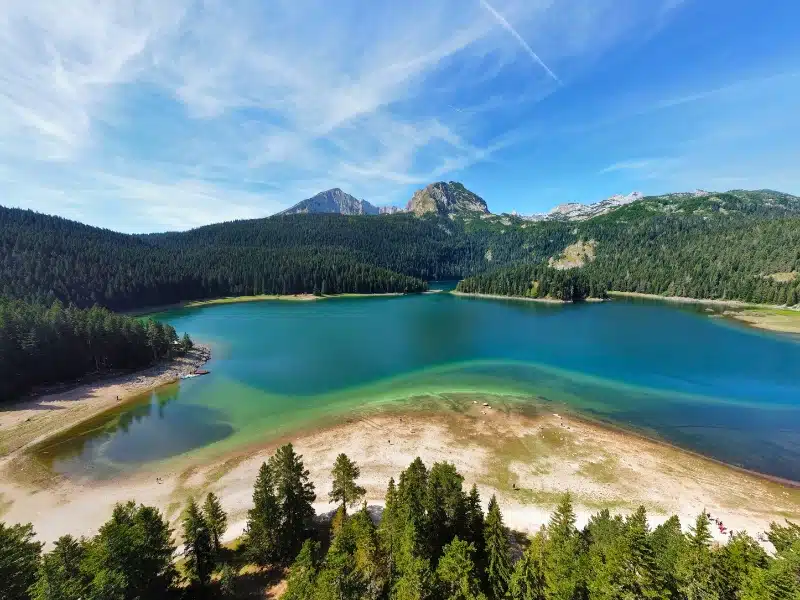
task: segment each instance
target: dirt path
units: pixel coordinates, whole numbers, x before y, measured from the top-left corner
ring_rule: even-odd
[[[745,473],[665,445],[597,425],[552,414],[526,418],[499,407],[485,408],[479,403],[466,413],[375,415],[303,435],[292,440],[310,470],[318,494],[317,512],[331,510],[326,498],[330,488],[330,469],[338,452],[345,452],[360,465],[368,503],[381,505],[389,477],[395,477],[418,455],[430,466],[437,461],[452,461],[465,477],[465,486],[477,484],[485,503],[495,493],[510,527],[533,532],[546,522],[555,503],[566,490],[575,496],[580,526],[601,507],[626,512],[643,503],[648,509],[652,526],[675,513],[686,527],[705,508],[732,530],[746,530],[756,537],[773,520],[800,519],[800,490]],[[274,450],[275,444],[253,448],[212,463],[177,469],[172,467],[106,482],[63,481],[44,492],[0,480],[0,517],[10,522],[32,522],[42,540],[51,541],[62,534],[91,535],[109,517],[114,503],[130,499],[159,507],[175,522],[188,496],[198,497],[211,489],[220,496],[231,522],[228,539],[242,533],[258,467]],[[715,537],[722,542],[726,537],[715,529]]]

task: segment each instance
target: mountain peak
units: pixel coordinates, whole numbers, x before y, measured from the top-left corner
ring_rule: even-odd
[[[298,203],[288,209],[278,213],[282,215],[308,213],[331,213],[349,215],[378,215],[380,210],[365,200],[360,200],[337,187],[319,193],[312,197]]]
[[[406,210],[419,216],[430,213],[434,213],[442,215],[449,215],[461,213],[475,213],[488,214],[489,212],[486,202],[479,196],[469,190],[459,182],[447,182],[441,181],[430,184],[424,188],[416,191],[408,203]]]

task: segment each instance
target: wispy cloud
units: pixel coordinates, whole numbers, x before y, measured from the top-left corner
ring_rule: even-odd
[[[646,169],[651,169],[655,166],[665,163],[664,159],[639,159],[637,160],[628,160],[614,163],[604,168],[597,173],[600,174],[604,174],[622,171],[638,171]]]
[[[45,0],[5,0],[0,31],[0,203],[64,214],[103,225],[134,230],[185,228],[213,220],[266,215],[325,188],[339,186],[363,198],[403,201],[412,187],[436,178],[455,177],[476,164],[495,160],[523,138],[520,124],[541,100],[566,88],[525,40],[531,39],[556,70],[596,58],[646,18],[658,19],[658,10],[644,11],[637,0],[567,0],[553,4],[516,0],[504,0],[502,5],[458,0],[391,2],[383,1],[263,0],[72,0],[64,4]],[[541,72],[521,58],[520,47],[542,68]]]
[[[512,25],[486,0],[479,0],[481,5],[494,17],[501,26],[507,30],[534,61],[540,65],[551,78],[560,83],[559,79],[555,74],[544,62]]]

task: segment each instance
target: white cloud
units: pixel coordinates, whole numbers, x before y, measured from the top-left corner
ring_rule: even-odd
[[[64,4],[47,0],[4,0],[0,28],[0,162],[0,191],[5,203],[67,214],[95,223],[139,229],[189,226],[213,220],[265,215],[327,187],[340,186],[362,197],[402,200],[411,186],[457,173],[478,162],[491,160],[516,138],[520,114],[557,89],[554,72],[540,60],[526,39],[559,71],[559,59],[595,58],[647,16],[635,0],[594,0],[475,2],[456,0],[392,2],[305,0],[170,0],[72,0]],[[534,73],[520,47],[544,67]],[[650,16],[661,18],[654,6]]]

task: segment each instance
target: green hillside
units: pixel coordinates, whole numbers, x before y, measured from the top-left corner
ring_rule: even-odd
[[[773,191],[735,191],[703,195],[677,194],[644,198],[600,216],[580,221],[557,220],[532,221],[510,216],[464,211],[446,214],[364,216],[328,214],[297,214],[211,225],[186,232],[137,236],[121,234],[23,210],[0,208],[0,295],[48,304],[56,299],[85,308],[97,304],[116,310],[129,309],[222,296],[267,294],[416,292],[426,288],[425,281],[484,275],[469,285],[471,290],[490,292],[495,277],[520,277],[514,290],[532,284],[523,265],[541,268],[577,241],[595,241],[596,258],[580,268],[581,288],[730,299],[779,304],[795,304],[800,296],[800,198]],[[552,281],[576,278],[548,275]]]

